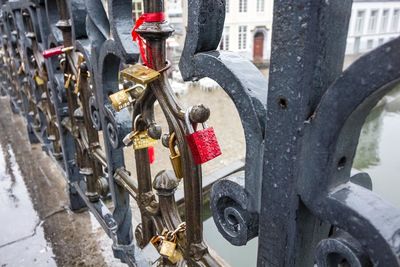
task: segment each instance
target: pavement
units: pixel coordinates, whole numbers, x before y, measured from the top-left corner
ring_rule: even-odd
[[[100,228],[98,224],[88,212],[80,213],[72,213],[68,208],[68,203],[66,191],[66,183],[59,168],[42,150],[40,144],[31,145],[28,140],[24,119],[20,115],[16,115],[11,112],[7,97],[0,97],[0,212],[0,267],[45,266],[124,266],[111,256],[111,243]]]

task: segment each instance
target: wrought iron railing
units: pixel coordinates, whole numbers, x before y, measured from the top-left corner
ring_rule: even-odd
[[[400,212],[364,186],[370,183],[368,175],[351,176],[350,171],[361,128],[366,116],[379,99],[400,81],[400,38],[393,40],[366,55],[342,73],[346,38],[352,1],[275,0],[272,50],[269,83],[252,63],[231,52],[217,50],[223,29],[225,14],[225,0],[189,0],[186,42],[179,66],[185,81],[208,77],[216,81],[231,98],[239,114],[245,134],[246,153],[243,177],[237,174],[217,176],[211,194],[211,208],[215,222],[221,234],[234,245],[242,245],[259,235],[258,266],[336,266],[346,263],[352,266],[400,266]],[[178,104],[167,78],[166,40],[174,31],[163,18],[164,4],[162,0],[144,0],[144,23],[135,27],[133,41],[132,0],[18,0],[2,1],[1,16],[1,92],[10,96],[13,110],[25,115],[30,142],[41,142],[53,158],[63,167],[68,183],[71,209],[75,211],[88,207],[113,241],[114,256],[132,266],[148,266],[150,261],[158,260],[163,265],[218,266],[223,264],[210,254],[203,239],[202,218],[203,192],[201,164],[196,164],[188,144],[188,125],[206,123],[211,111],[201,103],[188,110]],[[163,171],[152,177],[149,144],[158,140],[171,151],[172,171]],[[123,147],[140,143],[135,151],[135,174],[127,170],[128,161],[124,156]],[[154,104],[158,100],[169,127],[164,134],[154,115]],[[180,183],[184,183],[183,217],[181,217],[174,193]],[[137,202],[142,222],[133,230],[131,200]],[[103,201],[110,196],[113,204],[111,212]],[[141,52],[148,69],[138,63]],[[143,69],[145,74],[131,73]]]

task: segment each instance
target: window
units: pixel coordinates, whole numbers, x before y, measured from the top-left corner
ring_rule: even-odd
[[[364,25],[365,11],[358,11],[357,14],[355,26],[355,31],[354,29],[355,34],[361,34],[363,33]]]
[[[370,16],[368,26],[368,32],[373,33],[376,31],[377,22],[378,16],[378,10],[372,10],[370,14]]]
[[[226,13],[229,13],[230,6],[230,2],[231,1],[227,0],[225,2],[225,9]]]
[[[382,45],[384,42],[384,38],[380,38],[378,41],[378,45]]]
[[[265,0],[257,0],[257,12],[264,12],[265,10]]]
[[[247,0],[239,0],[239,12],[247,12]]]
[[[382,16],[381,23],[380,31],[384,33],[385,31],[386,33],[389,19],[389,10],[385,9],[387,10],[383,10]]]
[[[360,51],[360,49],[361,37],[357,37],[355,38],[354,47],[354,54],[358,54]]]
[[[368,40],[367,43],[367,49],[369,49],[369,50],[373,48],[373,40],[371,39],[372,40]]]
[[[133,20],[136,21],[143,13],[143,0],[133,0],[132,11]]]
[[[229,50],[229,27],[227,26],[225,26],[223,32],[220,44],[220,50]]]
[[[393,12],[393,16],[392,20],[391,29],[393,31],[397,31],[399,26],[400,14],[400,9],[395,9]]]
[[[247,26],[239,26],[239,36],[238,40],[239,40],[238,46],[239,47],[237,48],[241,50],[246,49],[247,45]]]

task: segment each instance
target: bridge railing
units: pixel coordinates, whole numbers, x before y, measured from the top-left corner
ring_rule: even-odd
[[[71,210],[89,208],[113,242],[113,255],[131,266],[148,266],[150,261],[159,260],[163,265],[218,266],[223,263],[211,255],[203,238],[202,208],[203,204],[202,168],[191,151],[188,127],[206,122],[211,114],[209,108],[200,103],[190,108],[179,106],[168,80],[167,72],[171,65],[166,56],[166,39],[174,32],[164,17],[164,2],[159,0],[144,0],[144,16],[134,25],[131,0],[20,0],[1,2],[1,49],[2,56],[1,91],[10,96],[12,109],[26,118],[30,142],[41,142],[50,155],[63,169],[68,182]],[[237,110],[244,130],[246,150],[243,169],[244,176],[229,173],[217,178],[211,192],[211,208],[215,222],[222,236],[235,245],[244,245],[254,237],[259,236],[258,266],[335,266],[346,263],[352,266],[400,266],[400,212],[367,188],[370,179],[367,175],[351,177],[350,172],[362,125],[367,115],[381,97],[400,81],[400,38],[393,40],[366,55],[342,73],[347,32],[351,10],[352,1],[275,1],[270,73],[268,82],[252,63],[232,52],[218,50],[225,19],[225,0],[188,0],[188,20],[186,41],[179,66],[184,81],[196,80],[207,77],[216,81],[232,100]],[[151,177],[152,147],[155,142],[161,142],[171,153],[171,168]],[[214,135],[209,133],[199,137],[210,158],[218,155],[215,142],[208,146]],[[163,132],[154,115],[154,105],[157,100],[162,110],[169,131]],[[134,143],[135,172],[128,171],[129,161],[123,150]],[[142,222],[133,230],[131,201],[136,202]],[[174,193],[182,182],[184,187],[181,213]],[[153,242],[159,251],[151,253]],[[111,198],[113,209],[106,207]]]

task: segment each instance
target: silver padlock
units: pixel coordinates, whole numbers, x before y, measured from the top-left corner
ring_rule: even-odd
[[[155,247],[150,241],[141,251],[138,255],[138,260],[137,258],[138,264],[138,266],[152,266],[156,264],[158,260],[162,257],[161,256],[158,251]]]

